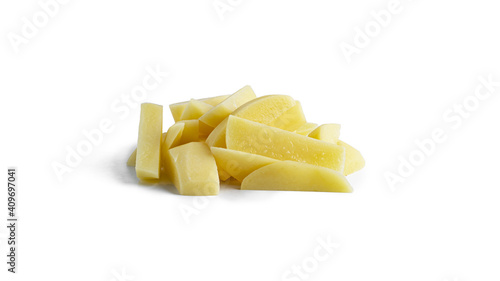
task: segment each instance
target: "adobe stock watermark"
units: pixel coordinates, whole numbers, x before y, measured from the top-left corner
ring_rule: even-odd
[[[214,0],[212,4],[214,9],[218,16],[221,21],[225,21],[225,15],[226,13],[230,13],[234,11],[236,7],[240,6],[242,4],[243,0]]]
[[[339,44],[340,49],[348,64],[352,62],[352,56],[361,54],[362,50],[369,46],[374,38],[380,35],[384,28],[386,28],[391,24],[394,17],[403,11],[403,5],[400,0],[391,0],[387,3],[386,7],[377,11],[373,10],[370,13],[371,19],[365,23],[363,27],[358,26],[354,27],[354,34],[351,43],[346,42],[344,41]]]
[[[22,24],[18,32],[8,32],[7,37],[15,53],[19,53],[21,46],[28,44],[30,40],[37,36],[42,28],[46,27],[52,18],[56,17],[59,13],[62,7],[68,3],[69,3],[69,0],[41,0],[36,3],[38,3],[39,9],[32,14],[31,17],[22,17],[21,20]]]
[[[211,198],[210,196],[194,196],[193,195],[191,204],[180,203],[178,207],[180,212],[183,219],[186,224],[190,224],[192,221],[193,217],[200,215],[202,211],[206,209],[210,204]]]
[[[146,74],[142,79],[142,83],[132,87],[128,93],[124,93],[112,101],[110,108],[112,115],[102,118],[94,128],[82,130],[82,135],[81,139],[71,146],[66,144],[65,149],[65,156],[64,160],[58,161],[52,161],[51,166],[59,181],[62,182],[65,174],[71,172],[81,164],[84,158],[90,155],[94,148],[102,144],[104,140],[105,136],[113,132],[116,122],[125,120],[130,114],[131,110],[136,108],[147,98],[149,94],[157,89],[170,74],[161,70],[159,65],[154,66],[147,66],[145,69]]]
[[[475,87],[474,92],[464,97],[461,102],[452,105],[441,115],[446,126],[438,127],[434,128],[429,136],[423,139],[416,139],[414,149],[404,156],[399,155],[397,169],[394,171],[387,171],[384,175],[386,181],[391,190],[395,191],[397,185],[405,182],[416,171],[417,167],[421,166],[436,152],[437,148],[448,140],[448,135],[450,130],[456,130],[460,129],[465,121],[472,116],[472,114],[480,108],[481,104],[488,100],[493,94],[497,94],[500,87],[500,81],[494,81],[491,73],[487,77],[481,76],[478,77],[479,82]]]
[[[295,281],[308,280],[314,272],[318,270],[322,262],[324,262],[332,257],[336,250],[340,247],[339,243],[333,241],[331,235],[327,235],[326,237],[317,237],[316,240],[317,243],[311,254],[305,257],[298,263],[291,266],[290,269],[285,271],[281,276],[281,281]]]
[[[111,274],[114,276],[108,280],[110,281],[132,281],[135,279],[134,276],[131,275],[126,272],[126,268],[122,266],[121,271],[118,271],[114,269],[111,270]]]

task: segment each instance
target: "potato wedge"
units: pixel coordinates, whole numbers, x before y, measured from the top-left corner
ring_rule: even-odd
[[[175,122],[180,121],[181,121],[181,117],[185,109],[189,102],[190,101],[185,101],[183,102],[171,104],[169,106],[172,116]],[[229,96],[230,95],[221,95],[223,96],[218,96],[207,98],[200,99],[196,100],[199,101],[203,102],[212,106],[215,106],[221,102]]]
[[[244,178],[254,171],[262,167],[273,163],[278,162],[278,160],[263,156],[239,151],[215,147],[211,147],[212,155],[213,153],[215,159],[218,166],[225,170],[228,174],[236,179],[240,182],[242,182]]]
[[[136,174],[138,178],[142,180],[153,179],[158,179],[160,174],[160,150],[162,138],[163,106],[150,103],[143,103],[141,106],[141,111],[138,140],[136,162]]]
[[[302,126],[295,130],[295,133],[305,136],[310,135],[308,134],[315,130],[318,126],[316,123],[308,123],[310,122],[303,124]]]
[[[231,113],[231,115],[236,116],[264,124],[270,124],[296,104],[294,99],[285,95],[268,95],[251,100],[238,108]],[[225,134],[227,122],[225,118],[212,132],[207,139],[208,146],[225,147]]]
[[[332,169],[342,172],[344,168],[345,156],[345,151],[344,147],[331,143],[318,140],[287,131],[262,124],[234,116],[230,116],[228,120],[226,136],[226,144],[228,149],[231,149],[264,156],[279,160],[289,160],[307,163]]]
[[[167,159],[165,167],[166,173],[168,177],[174,184],[181,195],[190,195],[197,196],[218,195],[220,187],[217,168],[215,160],[210,150],[206,144],[199,142],[191,142],[186,144],[178,146],[169,150],[167,155]]]
[[[342,173],[334,170],[305,163],[301,163],[292,161],[280,161],[265,166],[248,175],[243,181],[241,185],[241,190],[275,190],[298,191],[311,191],[334,192],[352,192],[352,188],[345,177]]]
[[[209,111],[199,118],[200,121],[209,126],[214,128],[222,121],[231,113],[236,109],[247,102],[251,100],[256,98],[255,94],[250,86],[245,86],[224,100]]]
[[[188,102],[188,103],[183,112],[180,118],[180,120],[193,120],[197,119],[207,112],[213,108],[213,106],[201,101],[198,101],[193,99]]]
[[[298,100],[295,105],[268,125],[285,130],[290,131],[294,131],[299,128],[306,123],[306,119],[303,112],[302,107]]]
[[[362,169],[365,165],[365,161],[363,157],[359,151],[353,147],[346,143],[340,140],[336,143],[345,148],[346,155],[346,159],[344,171],[344,175],[348,175]]]
[[[326,142],[337,143],[339,139],[341,125],[339,124],[335,124],[331,123],[333,124],[323,124],[318,127],[308,134],[308,136],[316,139],[326,141]]]

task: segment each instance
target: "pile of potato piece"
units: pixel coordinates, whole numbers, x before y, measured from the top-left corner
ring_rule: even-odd
[[[245,190],[270,190],[352,192],[352,188],[345,176],[364,168],[365,162],[359,151],[339,139],[341,125],[335,124],[317,125],[306,121],[300,102],[286,95],[270,95],[257,98],[250,86],[246,86],[231,95],[194,100],[169,105],[175,123],[163,133],[163,106],[144,102],[141,106],[139,133],[137,148],[130,157],[127,164],[135,167],[137,177],[144,181],[158,180],[162,173],[173,183],[181,195],[218,195],[221,182],[236,182]]]

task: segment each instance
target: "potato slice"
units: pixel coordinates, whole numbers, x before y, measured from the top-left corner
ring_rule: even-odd
[[[209,134],[206,140],[207,145],[211,147],[220,147],[225,148],[226,146],[226,130],[228,118],[226,118]]]
[[[342,172],[344,168],[345,156],[345,151],[344,147],[331,143],[329,143],[304,136],[234,116],[230,116],[228,120],[226,136],[227,149],[231,149],[260,155],[280,160],[290,160],[299,162],[303,162],[336,170]]]
[[[250,86],[246,86],[236,92],[220,103],[213,108],[198,119],[205,124],[209,126],[214,128],[222,121],[231,113],[236,109],[247,102],[251,100],[256,98],[254,93]]]
[[[169,106],[170,110],[175,122],[180,121],[183,113],[189,102],[190,101],[187,101],[178,103],[170,104]],[[223,95],[221,96],[217,96],[208,98],[200,99],[197,100],[208,104],[212,106],[215,106],[221,102],[229,96],[230,95]]]
[[[240,182],[242,182],[244,178],[254,171],[266,165],[273,163],[278,162],[278,160],[259,155],[233,150],[215,147],[210,147],[213,155],[219,168],[220,167]]]
[[[306,119],[303,112],[300,102],[296,100],[296,104],[291,108],[268,125],[289,131],[294,131],[306,123]]]
[[[184,130],[185,125],[186,127],[186,122],[179,122],[172,125],[165,134],[165,138],[162,144],[162,150],[168,151],[168,149],[175,147],[181,144],[181,138],[183,134]]]
[[[136,148],[129,157],[127,161],[127,166],[130,166],[135,167],[136,163],[137,148]],[[162,139],[161,143],[163,144],[165,140],[166,136],[166,132],[162,133]]]
[[[206,144],[199,142],[193,142],[178,146],[169,150],[167,155],[166,168],[166,173],[169,178],[174,184],[181,195],[192,195],[196,196],[217,195],[220,188],[217,168],[215,160],[210,150]]]
[[[263,167],[248,175],[243,181],[241,185],[241,190],[276,190],[299,191],[344,192],[352,192],[352,188],[345,177],[342,173],[334,170],[305,163],[301,163],[292,161],[281,161]]]
[[[340,140],[336,143],[345,148],[346,155],[346,159],[344,171],[344,175],[348,175],[362,169],[365,165],[365,161],[363,157],[359,151],[353,147],[346,143]]]
[[[158,179],[160,174],[160,149],[162,138],[163,107],[162,106],[150,103],[143,103],[141,106],[141,110],[136,161],[136,174],[138,178],[142,180],[151,179]]]
[[[182,120],[192,120],[197,119],[207,112],[213,108],[213,106],[201,101],[198,101],[193,99],[188,102],[188,103],[183,112],[180,118]]]
[[[335,124],[331,123],[333,124],[323,124],[318,127],[308,134],[308,136],[316,139],[325,141],[333,143],[337,143],[339,139],[341,126],[340,124]]]
[[[178,145],[186,144],[187,143],[192,142],[196,142],[200,140],[199,135],[199,121],[197,120],[182,120],[175,123],[183,123],[184,125],[183,131]]]
[[[319,126],[315,123],[306,123],[302,125],[302,126],[295,130],[295,133],[306,136],[317,128]]]
[[[283,95],[269,95],[254,99],[241,106],[231,113],[232,115],[264,124],[270,124],[296,104],[295,100],[289,96]],[[227,122],[225,118],[212,132],[207,139],[208,146],[225,147],[225,134]]]
[[[219,179],[220,181],[224,181],[228,180],[231,176],[230,174],[223,169],[221,167],[217,166]]]

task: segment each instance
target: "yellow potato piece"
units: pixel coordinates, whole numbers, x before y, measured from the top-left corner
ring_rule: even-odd
[[[352,192],[352,188],[345,177],[342,173],[334,170],[305,163],[301,163],[292,161],[281,161],[263,167],[248,175],[243,181],[241,185],[241,190],[276,190],[299,191],[344,192]]]
[[[273,163],[278,162],[278,160],[259,155],[233,150],[215,147],[211,147],[212,154],[213,154],[216,161],[217,165],[229,173],[229,174],[240,182],[242,182],[244,178],[254,171],[262,167]]]
[[[141,106],[141,111],[138,140],[136,162],[136,174],[139,179],[158,179],[160,174],[160,150],[162,138],[163,107],[159,105],[148,103],[143,103]]]
[[[207,112],[211,109],[213,108],[213,106],[201,101],[198,101],[193,99],[188,102],[188,103],[183,112],[180,118],[182,120],[192,120],[197,119]]]
[[[345,151],[344,147],[331,143],[318,140],[287,131],[262,124],[234,116],[230,116],[228,120],[226,136],[226,144],[228,149],[236,150],[264,156],[279,160],[289,160],[307,163],[332,169],[342,172],[344,168],[345,156]]]
[[[172,125],[165,134],[165,138],[162,144],[162,150],[168,151],[168,149],[178,146],[180,143],[181,139],[184,129],[186,123],[184,122],[179,122]]]
[[[296,104],[295,100],[289,96],[283,95],[269,95],[254,99],[241,106],[230,114],[236,116],[246,119],[265,124],[270,124]],[[225,134],[227,121],[226,118],[214,129],[207,139],[208,146],[225,147]]]
[[[346,155],[346,159],[344,171],[344,175],[348,175],[362,169],[365,165],[365,161],[363,157],[359,151],[353,147],[346,143],[340,140],[336,143],[345,148]]]
[[[200,121],[199,124],[199,132],[200,136],[207,138],[211,133],[214,129],[214,127],[212,127]]]
[[[228,180],[231,176],[230,174],[218,166],[217,165],[219,179],[222,181],[224,181]]]
[[[269,124],[270,126],[282,129],[289,131],[294,131],[306,123],[306,119],[303,112],[300,102],[296,100],[296,104],[275,120]]]
[[[167,159],[165,167],[166,173],[169,178],[174,184],[181,195],[192,195],[196,196],[217,195],[220,188],[217,168],[215,160],[210,150],[206,144],[199,142],[192,142],[190,143],[178,146],[169,150],[167,155]]]
[[[205,124],[209,126],[214,128],[222,121],[231,113],[236,109],[247,102],[256,98],[254,93],[250,86],[246,86],[236,92],[220,103],[213,108],[198,119]]]
[[[199,101],[201,101],[213,106],[215,106],[222,102],[223,101],[230,96],[228,95],[220,95],[222,96],[217,96],[213,97],[200,99]]]
[[[171,104],[169,106],[170,110],[175,122],[180,121],[185,108],[186,108],[189,102],[190,101],[186,101],[184,102],[177,103]],[[223,96],[218,96],[207,98],[197,100],[208,104],[212,106],[215,106],[221,102],[229,96],[230,95],[221,95]]]
[[[302,125],[302,126],[295,130],[295,133],[306,136],[318,127],[318,125],[314,123],[306,123]]]
[[[129,157],[127,161],[127,166],[130,166],[135,167],[136,163],[137,147]],[[165,140],[166,136],[166,133],[162,133],[162,139],[161,143],[163,144]]]
[[[207,139],[206,140],[207,145],[211,147],[220,147],[225,148],[226,146],[226,130],[228,118],[226,118],[209,134]]]
[[[178,145],[185,144],[191,142],[196,142],[200,140],[199,135],[199,121],[197,120],[181,120],[183,121],[179,121],[175,124],[179,123],[183,123],[184,125],[183,131],[179,141]]]
[[[339,124],[335,124],[331,123],[333,124],[323,124],[318,127],[308,134],[308,136],[316,139],[325,141],[333,143],[337,143],[340,135],[340,131],[341,125]]]

